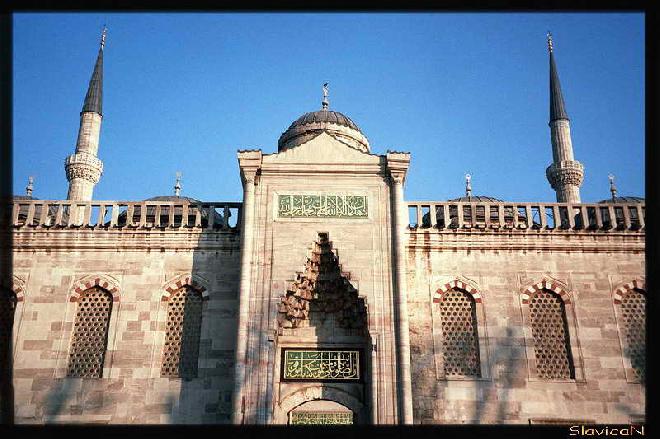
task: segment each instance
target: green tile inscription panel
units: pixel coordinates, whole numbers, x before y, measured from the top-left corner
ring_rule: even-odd
[[[349,219],[362,218],[368,218],[368,203],[366,195],[335,195],[331,194],[315,195],[289,194],[280,195],[278,197],[278,216],[284,218],[345,218]]]
[[[360,379],[359,351],[321,350],[284,350],[284,363],[283,378],[297,380],[330,380],[355,381]]]

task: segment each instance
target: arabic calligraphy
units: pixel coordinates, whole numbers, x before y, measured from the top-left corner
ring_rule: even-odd
[[[317,195],[287,194],[278,196],[278,217],[301,218],[312,218],[316,217],[337,218],[367,218],[368,214],[367,195]]]
[[[353,424],[353,412],[291,412],[291,424],[295,425],[316,424]]]
[[[284,379],[321,380],[359,380],[360,376],[359,365],[359,351],[317,351],[285,350],[284,355]]]

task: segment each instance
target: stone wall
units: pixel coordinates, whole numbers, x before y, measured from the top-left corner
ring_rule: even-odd
[[[645,272],[644,237],[641,233],[624,234],[526,233],[459,232],[428,230],[409,231],[408,264],[408,288],[413,374],[414,417],[416,423],[527,423],[531,420],[555,419],[588,421],[602,423],[629,423],[632,417],[644,413],[644,390],[642,384],[634,382],[625,371],[619,330],[614,306],[614,292],[620,284],[636,280],[642,286]],[[520,294],[526,287],[543,281],[563,288],[569,301],[566,307],[576,372],[573,380],[541,380],[534,373],[534,352]],[[443,379],[441,340],[439,329],[438,303],[433,303],[436,291],[455,279],[468,290],[476,289],[481,299],[476,305],[481,348],[482,377],[474,379]]]
[[[240,244],[237,231],[202,233],[198,230],[162,231],[99,230],[87,231],[60,229],[56,230],[21,231],[15,233],[14,276],[24,283],[24,300],[17,306],[15,322],[14,376],[16,423],[222,423],[230,420],[238,288]],[[102,379],[65,378],[72,327],[76,311],[75,290],[96,279],[118,287],[111,317]],[[198,377],[190,380],[159,377],[167,317],[167,302],[162,299],[168,287],[195,280],[209,297],[203,302]]]

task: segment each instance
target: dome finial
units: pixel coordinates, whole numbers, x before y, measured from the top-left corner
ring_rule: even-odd
[[[104,49],[107,32],[107,26],[104,24],[102,33],[100,45],[100,49],[102,50]]]
[[[614,175],[610,173],[608,176],[610,187],[610,191],[612,195],[612,200],[615,200],[617,195],[617,191],[616,187],[614,183],[615,176]]]
[[[176,181],[174,187],[174,195],[178,197],[180,196],[181,186],[181,182],[180,184],[182,173],[179,171],[177,171],[176,174]]]
[[[323,93],[322,108],[323,110],[327,110],[329,106],[328,95],[328,87],[329,83],[325,82],[323,85]]]
[[[34,177],[33,176],[29,176],[28,179],[28,183],[25,189],[26,189],[26,195],[30,197],[32,196],[33,188]]]
[[[471,197],[472,195],[471,178],[472,176],[468,173],[465,174],[466,188],[466,197]]]
[[[553,51],[553,44],[552,35],[550,31],[548,31],[547,34],[547,40],[548,50],[551,54]]]

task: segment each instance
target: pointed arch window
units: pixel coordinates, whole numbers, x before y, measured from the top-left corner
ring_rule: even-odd
[[[67,372],[67,377],[94,378],[102,378],[104,361],[107,347],[109,323],[112,310],[113,298],[112,294],[98,285],[83,291],[79,297],[71,342]]]
[[[200,341],[203,297],[201,293],[195,289],[185,285],[169,297],[167,309],[167,328],[160,376],[165,377],[191,379],[197,377],[198,369],[199,345]]]
[[[645,381],[646,347],[645,339],[646,313],[646,296],[643,290],[635,288],[628,291],[627,294],[623,295],[620,302],[620,314],[622,322],[622,328],[624,343],[624,356],[629,359],[631,368],[635,379],[643,382]]]
[[[548,379],[575,379],[575,373],[571,349],[565,305],[560,295],[546,289],[540,289],[529,296],[529,315],[535,352],[537,374],[539,378]]]
[[[479,341],[475,300],[471,295],[455,287],[443,294],[439,302],[442,332],[442,340],[445,376],[468,377],[480,377],[481,373],[479,349]]]

